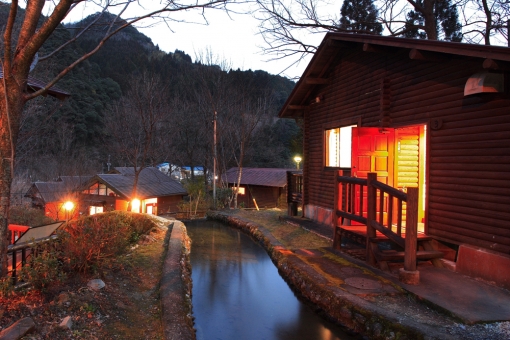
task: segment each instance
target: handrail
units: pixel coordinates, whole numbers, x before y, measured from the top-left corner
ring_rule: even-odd
[[[36,245],[38,245],[55,239],[59,237],[56,235],[52,235],[48,237],[36,240],[30,242],[26,242],[19,244],[12,245],[12,244],[8,246],[7,254],[8,258],[8,262],[10,262],[10,270],[8,270],[8,274],[10,273],[13,285],[16,285],[18,281],[18,268],[24,267],[27,263],[27,261],[32,254],[32,248]],[[19,252],[21,256],[20,261],[18,261]]]
[[[369,173],[366,179],[344,176],[341,170],[335,177],[335,213],[337,217],[336,222],[337,227],[340,217],[343,225],[346,220],[359,222],[366,225],[367,229],[366,258],[370,264],[375,265],[375,245],[370,240],[376,238],[377,230],[405,250],[404,269],[408,271],[416,271],[418,194],[418,188],[409,188],[407,193],[401,191],[381,182],[377,181],[377,173]],[[405,239],[402,235],[402,229],[404,202],[406,203]],[[334,247],[340,242],[338,232],[335,233]],[[396,212],[396,231],[393,231],[395,214]],[[368,206],[364,207],[364,194]]]

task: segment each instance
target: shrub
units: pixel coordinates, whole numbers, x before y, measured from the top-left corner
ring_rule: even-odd
[[[128,246],[138,240],[139,236],[150,231],[155,224],[148,216],[139,214],[121,211],[114,211],[105,213],[82,217],[69,223],[60,234],[62,240],[63,252],[68,261],[71,269],[83,272],[94,270],[104,265],[106,265],[117,256],[125,252]]]
[[[30,282],[33,287],[37,289],[44,289],[50,286],[50,285],[63,282],[66,278],[66,276],[63,270],[63,264],[60,259],[62,254],[58,238],[57,240],[37,244],[36,246],[31,249],[32,253],[27,262],[27,265],[22,268],[20,272],[20,281]]]

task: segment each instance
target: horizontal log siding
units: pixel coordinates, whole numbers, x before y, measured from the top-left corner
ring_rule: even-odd
[[[508,97],[489,94],[467,97],[463,95],[464,86],[469,76],[480,71],[483,60],[453,57],[450,61],[438,63],[410,60],[405,53],[397,55],[357,52],[343,58],[331,72],[329,85],[317,90],[325,99],[320,103],[311,105],[305,117],[305,155],[308,160],[305,172],[305,203],[333,209],[333,171],[323,168],[323,137],[325,125],[334,121],[360,116],[363,127],[378,126],[380,117],[380,85],[383,78],[390,79],[391,104],[390,109],[391,126],[402,126],[438,119],[443,124],[439,130],[428,129],[429,146],[428,152],[428,213],[427,234],[455,243],[464,243],[510,253],[510,103]]]

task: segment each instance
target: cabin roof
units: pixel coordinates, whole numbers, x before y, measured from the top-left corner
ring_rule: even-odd
[[[27,82],[27,90],[30,92],[35,92],[45,87],[47,83],[33,77],[29,76]],[[62,100],[71,95],[71,94],[63,90],[56,86],[51,86],[47,92],[49,95],[54,97],[60,100]],[[1,66],[0,67],[0,79],[3,79],[3,70]]]
[[[243,167],[242,172],[241,185],[254,185],[274,187],[285,187],[287,184],[287,172],[295,170],[296,169],[276,168],[251,168]],[[237,183],[239,169],[237,166],[229,169],[223,177],[226,182],[230,184]]]
[[[354,51],[379,52],[373,55],[383,55],[387,57],[397,53],[407,52],[410,59],[430,60],[440,62],[454,56],[464,58],[475,58],[480,60],[480,68],[495,70],[509,68],[510,56],[510,48],[506,47],[426,40],[399,38],[395,37],[340,33],[327,33],[309,64],[279,113],[280,118],[295,118],[302,117],[303,113],[310,103],[310,97],[316,86],[326,85],[329,81],[328,77],[330,69],[339,63],[344,55]]]
[[[149,167],[142,170],[139,176],[137,190],[137,195],[141,198],[156,197],[178,195],[186,195],[187,193],[181,183],[164,174],[158,169],[153,167]],[[130,198],[132,194],[134,183],[134,169],[131,167],[116,167],[115,170],[119,173],[99,174],[94,176],[91,182],[99,181],[105,184],[126,198]]]
[[[46,182],[35,182],[25,196],[30,197],[35,197],[39,194],[41,199],[46,203],[53,202],[60,202],[66,199],[71,194],[88,181],[89,181],[92,176],[60,176],[56,181]]]

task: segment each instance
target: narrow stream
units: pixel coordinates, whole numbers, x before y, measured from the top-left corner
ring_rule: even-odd
[[[271,339],[288,340],[316,340],[355,339],[345,334],[335,325],[319,317],[307,306],[299,301],[287,284],[281,277],[265,250],[251,238],[240,231],[218,222],[208,221],[198,221],[185,224],[192,241],[191,257],[193,288],[193,311],[198,340],[251,340]]]

